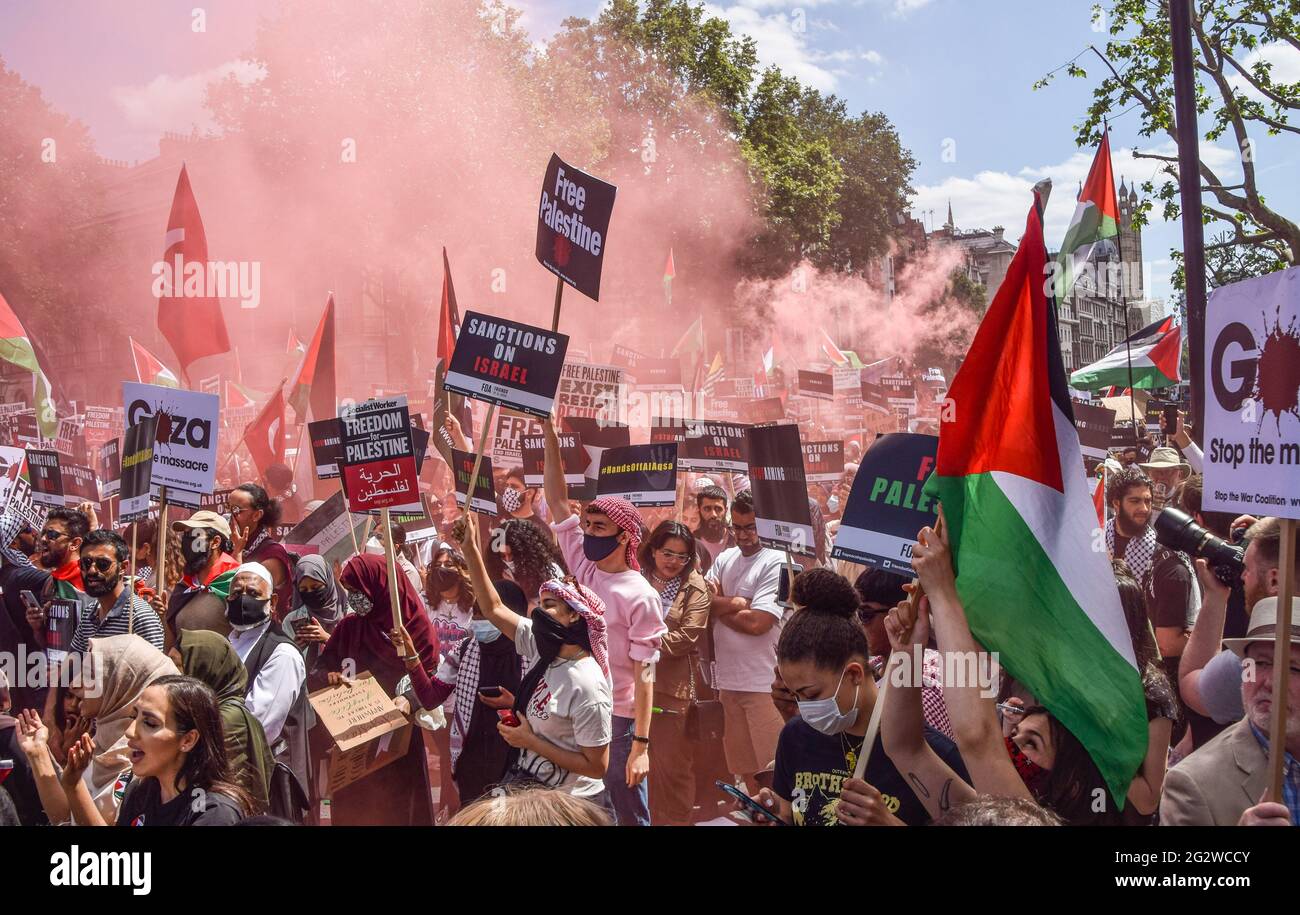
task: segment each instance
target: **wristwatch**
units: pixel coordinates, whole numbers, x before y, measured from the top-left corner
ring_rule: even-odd
[[[632,739],[634,742],[638,742],[646,744],[648,746],[651,740],[647,737],[633,735]]]

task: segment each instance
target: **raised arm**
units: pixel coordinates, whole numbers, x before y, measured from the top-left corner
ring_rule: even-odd
[[[545,443],[544,478],[544,496],[554,525],[564,521],[572,515],[568,500],[568,492],[558,439],[552,419],[548,416],[543,423]]]
[[[1177,686],[1184,702],[1199,714],[1209,715],[1200,692],[1200,680],[1203,669],[1219,652],[1224,634],[1229,590],[1217,578],[1204,559],[1196,559],[1197,574],[1204,594],[1203,603],[1180,659]]]
[[[995,700],[984,696],[978,682],[967,685],[944,685],[944,699],[953,727],[957,745],[976,792],[996,796],[1033,798],[1016,771],[1007,750],[996,713]],[[987,658],[987,653],[972,635],[957,589],[946,531],[925,527],[918,533],[918,542],[913,552],[913,565],[928,598],[939,651],[947,656]]]
[[[473,512],[467,512],[465,519],[462,546],[477,605],[486,618],[507,637],[513,640],[521,618],[504,604],[489,579],[478,541],[478,522]]]

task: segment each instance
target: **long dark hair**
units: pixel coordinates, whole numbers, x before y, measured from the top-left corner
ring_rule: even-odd
[[[1096,765],[1082,743],[1053,715],[1046,713],[1054,750],[1054,766],[1045,772],[1039,798],[1042,804],[1060,816],[1070,825],[1122,825],[1122,815]],[[1094,810],[1098,797],[1103,800],[1101,813]]]
[[[458,605],[463,610],[469,610],[475,603],[474,590],[463,555],[459,551],[447,544],[442,544],[434,553],[426,569],[426,598],[430,605],[430,609],[435,609],[442,598],[437,586],[437,570],[440,565],[439,557],[445,555],[450,558],[458,571],[460,591]]]
[[[492,531],[491,538],[503,537],[505,544],[510,550],[515,568],[511,576],[506,575],[500,552],[492,548],[484,552],[489,578],[493,580],[510,577],[516,582],[528,597],[530,604],[537,600],[541,585],[552,578],[551,565],[557,565],[567,575],[567,567],[555,544],[531,521],[524,519],[509,518]],[[496,534],[498,528],[503,534]]]
[[[182,675],[165,675],[149,685],[164,688],[168,696],[171,714],[175,720],[178,734],[195,729],[199,734],[199,740],[187,755],[173,785],[177,790],[199,788],[205,791],[223,794],[235,801],[246,817],[254,812],[254,803],[250,795],[236,783],[227,755],[222,723],[216,697],[210,687],[195,678]]]
[[[686,544],[686,551],[689,558],[678,578],[685,580],[694,571],[697,561],[696,543],[694,536],[687,526],[674,520],[669,519],[660,522],[651,534],[640,545],[638,552],[638,559],[644,574],[648,575],[656,569],[652,554],[661,549],[668,539],[679,538]]]
[[[260,510],[263,514],[258,527],[258,531],[271,529],[280,522],[282,511],[279,501],[270,497],[263,487],[255,483],[249,482],[238,485],[236,489],[245,492],[251,497],[253,510]],[[249,537],[256,536],[256,531]]]

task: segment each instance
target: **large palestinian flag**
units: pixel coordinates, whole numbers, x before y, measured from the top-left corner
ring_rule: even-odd
[[[33,401],[42,438],[52,440],[56,438],[58,423],[51,386],[47,377],[39,364],[35,350],[26,332],[17,316],[0,292],[0,361],[8,362],[33,374]]]
[[[1172,386],[1180,382],[1181,340],[1180,329],[1169,316],[1136,332],[1118,345],[1097,362],[1079,369],[1071,375],[1070,385],[1081,390],[1096,390],[1111,386],[1129,387],[1131,377],[1133,388],[1147,390]]]
[[[1080,195],[1058,257],[1055,290],[1058,301],[1067,296],[1093,253],[1096,244],[1104,239],[1119,235],[1119,212],[1107,130],[1103,137]]]
[[[1039,208],[1035,205],[1005,279],[983,319],[968,354],[949,391],[955,407],[942,423],[935,470],[924,491],[942,501],[957,571],[957,585],[974,637],[1086,747],[1120,807],[1147,749],[1148,732],[1143,690],[1116,584],[1106,552],[1094,548],[1098,523],[1065,381],[1054,312],[1043,290],[1042,276],[1047,259]]]

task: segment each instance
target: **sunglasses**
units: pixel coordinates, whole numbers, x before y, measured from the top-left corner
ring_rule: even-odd
[[[738,533],[757,533],[757,526],[755,522],[747,525],[738,525],[734,524],[730,525],[732,531]]]
[[[106,573],[115,565],[115,561],[104,557],[81,557],[79,560],[79,566],[83,572],[87,571],[93,566],[99,573]]]
[[[47,529],[42,532],[41,536],[48,541],[55,541],[69,535],[53,529]]]

